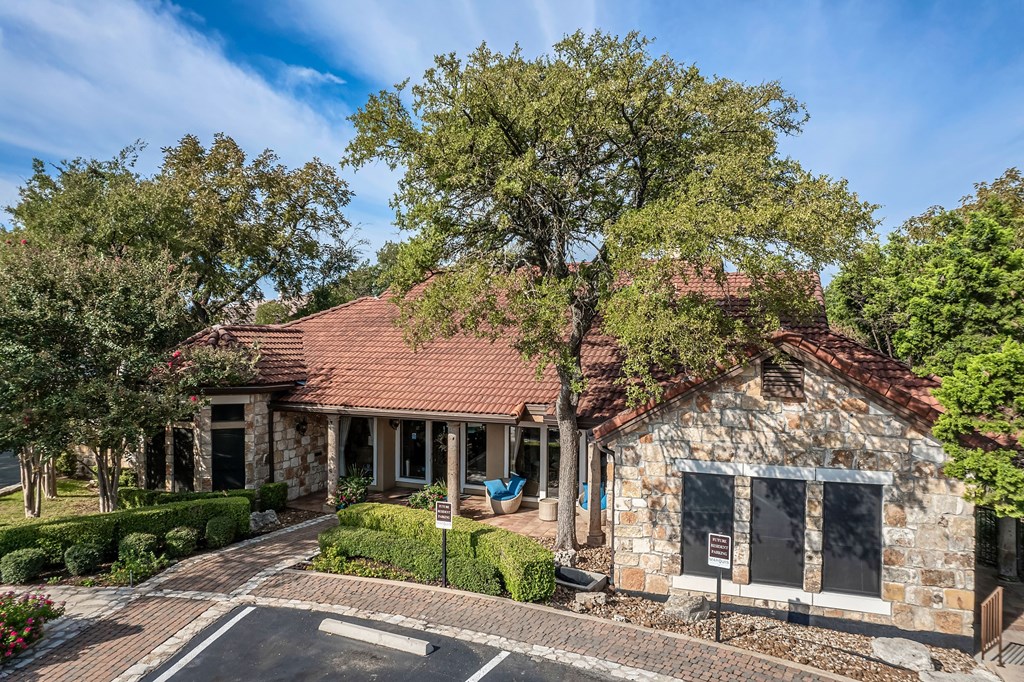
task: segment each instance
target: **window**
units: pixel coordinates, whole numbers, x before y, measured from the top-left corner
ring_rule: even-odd
[[[546,488],[548,497],[557,497],[559,492],[559,480],[560,456],[561,452],[559,436],[559,431],[556,429],[547,429],[547,453],[548,459]]]
[[[732,476],[685,473],[683,484],[683,533],[682,548],[683,574],[717,577],[719,569],[707,565],[707,542],[709,533],[733,534],[734,503],[734,482]],[[724,572],[724,577],[731,579],[731,570]]]
[[[426,422],[418,420],[403,420],[401,425],[399,478],[421,481],[426,481],[427,449]]]
[[[364,474],[370,476],[375,482],[376,478],[374,455],[374,419],[362,417],[351,417],[345,443],[344,458],[346,474]]]
[[[244,411],[245,405],[242,403],[234,403],[230,404],[215,404],[211,406],[211,420],[214,422],[236,422],[245,420]]]
[[[761,364],[762,397],[789,400],[802,400],[804,396],[804,372],[802,364],[792,358],[781,358],[777,360],[764,359]]]
[[[485,424],[475,424],[471,423],[466,425],[465,450],[465,483],[469,485],[482,485],[487,478],[486,466],[487,462],[487,432]]]
[[[752,484],[750,567],[751,582],[801,588],[803,584],[805,516],[805,483],[801,480],[753,478]]]
[[[432,469],[431,473],[434,482],[446,482],[447,474],[448,430],[448,426],[446,422],[435,422],[430,422],[431,434],[431,461]]]
[[[880,597],[882,486],[847,483],[825,483],[823,513],[823,590],[876,597]]]
[[[527,480],[524,490],[524,495],[532,497],[537,496],[541,486],[541,429],[537,427],[520,427],[518,435],[518,448],[515,454],[512,471]]]

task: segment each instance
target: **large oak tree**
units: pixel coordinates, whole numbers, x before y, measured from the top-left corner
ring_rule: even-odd
[[[781,313],[797,315],[813,308],[809,278],[797,274],[845,259],[873,224],[872,209],[848,190],[845,181],[814,175],[778,151],[779,136],[797,134],[806,118],[802,106],[777,83],[746,84],[702,74],[696,67],[650,53],[650,41],[636,34],[618,37],[598,32],[567,36],[548,55],[530,59],[517,48],[504,55],[482,45],[463,61],[453,55],[440,55],[418,84],[380,92],[352,117],[357,133],[348,148],[347,162],[358,166],[379,160],[404,173],[393,201],[398,225],[412,235],[401,247],[391,277],[406,335],[412,345],[461,333],[507,338],[526,360],[556,373],[560,387],[556,405],[561,451],[559,480],[577,481],[579,442],[577,411],[586,383],[580,360],[585,339],[598,325],[621,346],[633,401],[659,393],[657,371],[704,373],[745,342],[763,343],[763,332],[778,326]],[[676,285],[692,277],[723,277],[727,262],[751,274],[750,309],[743,319],[731,317],[712,300]],[[557,548],[575,547],[575,485],[560,488]]]

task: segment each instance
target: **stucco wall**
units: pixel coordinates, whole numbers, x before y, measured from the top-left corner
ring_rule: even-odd
[[[275,411],[273,431],[274,437],[274,480],[288,482],[288,500],[315,492],[326,491],[327,483],[327,433],[326,416],[318,414]],[[306,424],[305,434],[298,433],[297,425],[303,420]]]
[[[825,369],[809,364],[805,367],[805,400],[796,403],[761,398],[759,367],[756,361],[736,374],[659,412],[649,423],[610,442],[616,452],[614,508],[615,520],[615,578],[619,588],[661,594],[693,591],[681,575],[682,470],[695,468],[694,462],[797,467],[817,474],[806,485],[806,514],[804,592],[821,595],[822,481],[830,470],[892,472],[892,484],[883,485],[881,603],[872,613],[835,607],[845,601],[838,598],[831,607],[739,596],[758,592],[749,587],[750,475],[735,475],[734,535],[735,545],[731,603],[762,608],[796,610],[813,615],[866,621],[910,630],[972,637],[975,595],[973,507],[962,500],[962,485],[941,475],[944,454],[936,441],[860,390]],[[828,594],[816,599],[826,605]]]

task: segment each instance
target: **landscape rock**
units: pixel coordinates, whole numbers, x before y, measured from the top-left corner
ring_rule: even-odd
[[[279,525],[280,522],[275,511],[272,509],[264,512],[252,512],[250,515],[250,528],[251,532],[258,532],[267,528],[267,527]]]
[[[627,618],[619,614],[614,614],[612,618],[613,621],[618,622],[629,622]]]
[[[710,612],[710,604],[707,598],[703,596],[695,596],[673,595],[665,603],[664,610],[667,615],[687,623],[698,622],[708,617]]]
[[[607,595],[603,592],[580,592],[575,595],[575,602],[585,610],[589,610],[598,605],[603,605],[607,604]]]
[[[891,665],[905,668],[919,673],[934,671],[931,653],[925,645],[905,638],[876,638],[872,643],[872,649],[875,656],[879,659]]]
[[[578,552],[572,549],[568,549],[554,552],[554,560],[556,565],[572,567],[576,567],[578,559]]]

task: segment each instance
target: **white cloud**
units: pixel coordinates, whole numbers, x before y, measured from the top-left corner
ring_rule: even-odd
[[[208,140],[218,130],[229,134],[252,153],[268,146],[276,150],[286,164],[295,165],[315,155],[329,161],[340,158],[347,133],[341,115],[335,120],[289,93],[278,91],[256,72],[229,61],[220,45],[182,23],[174,6],[107,0],[74,4],[57,0],[12,0],[0,4],[0,89],[6,102],[0,109],[0,143],[48,157],[108,156],[137,138],[150,142],[150,154],[190,132]],[[331,73],[319,75],[330,82]]]
[[[277,6],[275,19],[288,29],[298,29],[341,65],[374,81],[392,84],[411,77],[415,81],[432,62],[433,55],[455,51],[463,56],[485,40],[495,48],[506,52],[517,40],[528,54],[543,54],[565,34],[580,29],[588,31],[596,27],[597,11],[594,0],[568,0],[563,2],[505,3],[475,3],[470,0],[445,0],[441,2],[367,2],[360,0],[305,0]]]
[[[281,70],[282,79],[286,85],[290,87],[311,86],[336,85],[344,85],[346,81],[334,74],[329,72],[322,72],[309,67],[294,65],[284,65]]]

